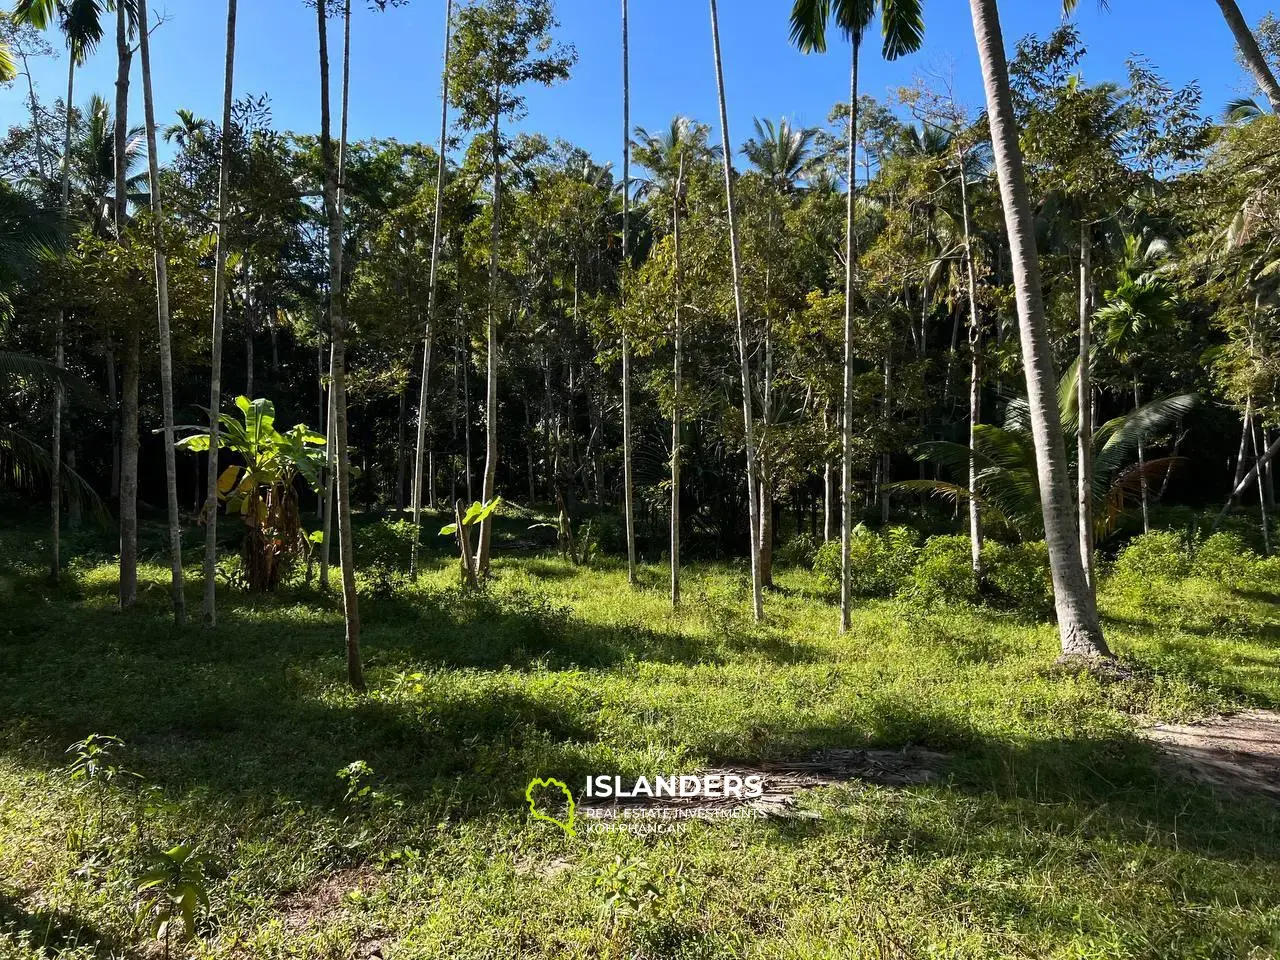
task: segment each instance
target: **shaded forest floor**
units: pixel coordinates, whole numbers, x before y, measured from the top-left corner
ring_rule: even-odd
[[[858,607],[852,633],[841,638],[827,591],[807,570],[781,570],[764,627],[750,622],[748,577],[742,566],[710,565],[688,570],[682,611],[668,610],[665,567],[644,567],[639,590],[611,560],[582,570],[506,538],[492,585],[481,595],[461,596],[449,557],[431,552],[423,578],[411,585],[385,565],[361,578],[368,694],[345,688],[340,602],[299,585],[265,598],[224,591],[217,631],[171,625],[163,565],[147,565],[137,610],[115,611],[116,570],[93,545],[81,545],[61,588],[47,586],[39,565],[38,529],[0,529],[0,959],[162,956],[136,918],[150,851],[190,842],[211,856],[197,941],[172,948],[173,957],[1019,957],[1280,957],[1280,805],[1274,797],[1184,777],[1139,730],[1248,707],[1280,707],[1280,593],[1193,580],[1104,586],[1102,601],[1111,644],[1136,669],[1128,679],[1107,681],[1055,671],[1055,628],[982,608],[875,601]],[[799,761],[816,753],[908,747],[945,756],[937,777],[897,784],[854,779],[799,792],[794,808],[772,817],[683,822],[671,833],[565,832],[530,817],[523,791],[534,776],[580,785],[588,775],[650,776]],[[65,748],[93,732],[121,737],[117,776],[102,789],[71,780]],[[368,765],[353,799],[338,772],[358,760]],[[198,614],[199,582],[189,583],[189,602]]]

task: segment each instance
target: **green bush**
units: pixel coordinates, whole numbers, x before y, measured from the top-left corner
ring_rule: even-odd
[[[1187,549],[1185,539],[1181,534],[1170,531],[1153,531],[1134,538],[1120,553],[1115,564],[1115,574],[1118,578],[1142,581],[1171,580],[1187,576],[1191,571],[1191,558]]]
[[[943,602],[972,602],[978,599],[978,583],[973,573],[970,540],[965,534],[931,537],[919,553],[919,558],[911,577],[908,592],[911,597],[926,603]]]
[[[371,524],[355,527],[355,542],[357,569],[376,566],[381,566],[391,569],[408,569],[413,533],[412,521],[383,518]],[[429,526],[425,526],[422,540],[430,546],[431,535]],[[336,557],[336,523],[334,537]]]
[[[1054,597],[1047,545],[1042,541],[1007,545],[987,540],[982,546],[982,560],[985,585],[996,601],[1039,619],[1050,619],[1054,610]]]
[[[780,564],[810,568],[814,565],[820,546],[817,540],[811,534],[801,533],[790,539],[775,550],[775,560]]]
[[[855,596],[888,597],[898,592],[907,583],[919,553],[918,536],[910,527],[893,527],[882,533],[872,532],[861,524],[854,529],[850,544],[851,588]],[[840,584],[840,541],[834,540],[824,544],[818,551],[814,563],[814,570],[835,587]]]
[[[1190,572],[1195,576],[1228,584],[1239,584],[1250,580],[1259,559],[1250,547],[1240,536],[1234,533],[1220,532],[1211,535],[1198,546],[1191,561]]]

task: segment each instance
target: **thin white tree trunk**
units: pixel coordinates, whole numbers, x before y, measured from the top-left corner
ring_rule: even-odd
[[[177,489],[173,378],[173,363],[166,247],[163,229],[164,221],[161,197],[150,53],[147,8],[147,0],[135,0],[137,8],[144,107],[144,119],[148,151],[150,198],[154,235],[154,257],[157,294],[157,308],[161,377],[161,397],[165,454],[166,492],[171,569],[171,595],[175,623],[180,624],[185,620],[185,598],[180,517]]]
[[[413,537],[410,562],[410,576],[417,578],[421,530],[420,524],[424,458],[426,443],[426,420],[429,397],[429,381],[437,298],[438,268],[446,160],[448,113],[448,89],[452,15],[452,0],[446,0],[446,16],[441,91],[441,121],[438,145],[437,180],[436,185],[427,316],[423,338],[423,364],[420,382],[412,503],[413,521]],[[434,491],[430,502],[434,510]]]
[[[61,576],[60,541],[62,498],[62,427],[64,400],[63,382],[59,379],[54,382],[54,402],[51,443],[50,498],[51,531],[50,536],[50,578],[56,583]],[[69,52],[64,151],[61,168],[60,216],[64,231],[69,231],[70,159],[72,142],[74,82],[77,58],[73,50]],[[55,317],[55,365],[60,372],[65,366],[65,309],[60,302]]]
[[[1094,596],[1085,579],[1077,534],[1077,519],[1071,501],[1065,444],[1058,413],[1057,385],[1044,311],[1033,217],[1025,180],[996,0],[969,0],[983,77],[992,139],[1011,255],[1028,400],[1035,450],[1046,539],[1049,552],[1062,651],[1065,656],[1110,656],[1098,616]]]
[[[671,474],[670,567],[670,598],[673,609],[680,605],[680,486],[681,450],[681,402],[683,347],[682,306],[683,282],[680,228],[680,206],[685,170],[685,155],[681,150],[673,204],[673,249],[675,264],[673,343],[674,355]]]
[[[1145,440],[1140,434],[1137,445],[1142,518],[1144,533],[1150,532],[1150,507],[1149,482],[1146,469]],[[1135,411],[1141,408],[1141,395],[1139,381],[1135,375],[1133,382],[1133,392],[1135,407]]]
[[[347,439],[347,406],[345,374],[345,344],[346,324],[343,307],[343,191],[349,94],[350,0],[344,2],[344,41],[341,133],[338,159],[335,165],[330,131],[329,68],[326,10],[326,0],[317,0],[321,88],[321,148],[325,172],[324,190],[329,232],[330,314],[333,348],[331,372],[337,461],[336,467],[337,511],[345,622],[348,681],[355,690],[363,690],[365,686],[360,651],[360,622],[355,580],[353,535],[350,499],[351,477]]]
[[[1093,440],[1092,408],[1093,404],[1091,335],[1092,317],[1091,288],[1091,244],[1088,225],[1082,221],[1079,228],[1080,261],[1079,266],[1079,296],[1077,382],[1077,401],[1079,425],[1077,437],[1077,501],[1079,548],[1081,554],[1083,574],[1090,589],[1095,589],[1095,574],[1093,566],[1094,531],[1092,478],[1093,474],[1092,452]]]
[[[636,549],[634,524],[631,379],[631,360],[630,339],[624,326],[621,343],[622,377],[624,484],[624,504],[628,565],[628,583],[636,584]],[[630,268],[630,105],[628,0],[622,0],[623,119],[623,169],[622,278],[620,297],[625,304],[627,272]]]
[[[223,328],[226,293],[226,264],[229,246],[227,215],[231,158],[233,93],[237,12],[238,0],[228,0],[224,71],[224,81],[217,209],[217,230],[211,336],[210,421],[210,448],[207,462],[205,513],[206,534],[203,567],[203,588],[202,609],[205,622],[212,627],[216,623],[217,536],[219,459],[218,455],[220,423]]]
[[[981,415],[982,331],[977,302],[977,284],[972,245],[970,209],[967,188],[966,153],[958,149],[964,252],[969,312],[969,342],[971,353],[971,370],[969,396],[969,488],[974,495],[968,499],[968,510],[971,546],[971,564],[975,577],[981,579],[983,575],[982,553],[983,537],[979,504],[977,497],[978,469],[976,456],[977,430]]]
[[[732,142],[729,131],[716,0],[709,0],[713,40],[713,47],[723,148],[722,155],[725,185],[736,321],[736,332],[742,392],[747,496],[749,519],[749,545],[752,574],[753,616],[758,621],[763,620],[763,598],[759,551],[759,501],[756,488],[757,470],[746,319],[743,301],[743,288],[734,193],[732,161]]]
[[[853,445],[854,337],[853,300],[858,247],[856,237],[856,149],[858,130],[858,105],[860,36],[856,33],[851,36],[849,139],[846,162],[847,194],[845,250],[845,303],[843,337],[843,367],[841,423],[841,469],[840,492],[841,514],[841,589],[840,630],[843,634],[850,629],[853,595],[852,589],[851,540],[854,523],[853,483],[854,453]],[[886,357],[885,375],[887,408],[888,400],[889,367]],[[887,484],[887,475],[882,471],[881,488]],[[881,500],[887,513],[887,499]]]
[[[495,107],[492,123],[493,156],[491,249],[489,271],[489,294],[487,338],[486,431],[486,457],[482,492],[483,502],[489,503],[495,496],[498,453],[498,409],[497,402],[498,356],[497,309],[501,196],[501,165],[500,116]],[[475,557],[476,573],[481,578],[489,575],[492,520],[491,514],[481,522],[479,546]],[[501,103],[501,90],[495,90],[494,103]]]

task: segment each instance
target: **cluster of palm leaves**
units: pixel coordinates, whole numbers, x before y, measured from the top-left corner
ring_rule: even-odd
[[[977,468],[975,487],[938,479],[904,481],[894,485],[896,489],[923,492],[954,501],[977,500],[988,524],[1025,540],[1044,536],[1036,456],[1027,399],[1017,396],[1008,402],[1003,425],[976,424],[972,456]],[[1113,531],[1126,510],[1134,506],[1140,496],[1144,476],[1154,486],[1179,466],[1180,458],[1164,457],[1140,463],[1136,461],[1139,444],[1167,432],[1199,402],[1196,394],[1186,393],[1156,399],[1102,424],[1094,431],[1091,484],[1094,500],[1095,533],[1100,539]],[[914,446],[913,453],[918,458],[957,476],[968,476],[971,452],[967,444],[934,440]],[[1060,384],[1059,405],[1062,429],[1068,443],[1074,445],[1079,425],[1075,403],[1077,370],[1074,363]]]

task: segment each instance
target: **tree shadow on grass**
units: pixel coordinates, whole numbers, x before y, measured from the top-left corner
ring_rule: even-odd
[[[60,957],[73,950],[92,949],[95,957],[129,960],[141,960],[145,953],[121,944],[117,939],[69,912],[32,906],[20,892],[8,887],[0,886],[0,931],[8,930],[35,950],[34,956],[53,958]]]

